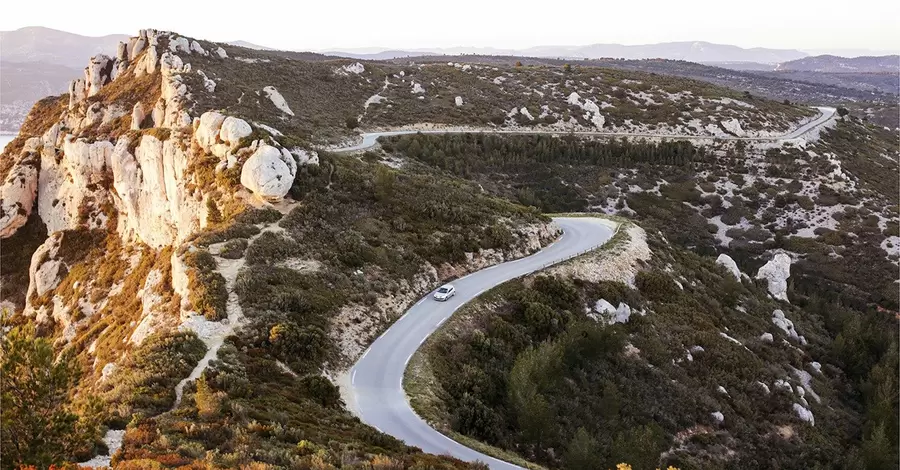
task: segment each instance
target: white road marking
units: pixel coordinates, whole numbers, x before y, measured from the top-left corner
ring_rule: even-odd
[[[439,321],[437,325],[439,327],[450,317],[445,317]]]
[[[358,371],[354,370],[351,377],[351,385],[355,385],[355,379],[357,372]]]

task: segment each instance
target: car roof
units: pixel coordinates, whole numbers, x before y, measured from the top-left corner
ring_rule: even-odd
[[[441,288],[446,288],[451,289],[455,287],[451,284],[444,284],[446,285],[442,285]]]

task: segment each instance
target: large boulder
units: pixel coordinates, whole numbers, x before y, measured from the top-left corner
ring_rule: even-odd
[[[0,187],[0,238],[7,238],[11,236],[26,223],[33,209],[38,187],[38,167],[40,157],[34,149],[26,152],[14,166],[7,177],[6,181]]]
[[[226,118],[227,117],[215,111],[209,111],[202,114],[199,119],[194,130],[194,139],[204,150],[209,151],[212,145],[216,144],[219,137],[220,130]]]
[[[290,154],[272,146],[262,144],[243,165],[241,172],[241,184],[260,197],[270,200],[280,200],[287,194],[291,187],[296,173],[296,164],[292,165],[284,160],[288,158],[294,158]]]
[[[229,116],[230,117],[225,118],[219,131],[219,138],[233,148],[238,144],[240,140],[251,135],[252,129],[250,125],[242,119]]]
[[[736,280],[740,281],[741,277],[740,271],[736,263],[729,255],[725,254],[720,254],[716,260],[716,264],[723,266],[724,268],[734,276]]]
[[[790,271],[791,259],[786,253],[777,253],[772,259],[759,269],[756,278],[759,279],[765,279],[768,283],[768,290],[773,297],[780,300],[788,301],[787,292],[787,280],[790,276]]]

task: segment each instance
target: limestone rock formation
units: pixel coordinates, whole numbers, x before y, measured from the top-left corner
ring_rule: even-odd
[[[14,165],[0,189],[0,239],[9,237],[27,222],[28,218],[32,212],[37,192],[38,182],[38,168],[40,157],[36,148],[40,143],[39,139],[30,139],[24,151],[25,155]]]
[[[756,277],[758,279],[765,279],[768,283],[768,290],[773,297],[780,300],[788,301],[787,292],[787,280],[790,276],[791,257],[784,253],[777,253],[774,257],[758,270]]]
[[[137,130],[141,129],[141,125],[145,118],[146,118],[146,114],[140,101],[134,105],[132,112],[132,117],[130,129]]]
[[[716,260],[716,264],[723,266],[724,268],[734,276],[736,280],[741,281],[741,274],[739,269],[736,263],[729,255],[725,254],[720,254]]]
[[[268,200],[279,200],[285,196],[291,188],[296,172],[296,165],[292,168],[281,151],[275,147],[265,144],[260,146],[244,164],[241,171],[241,184],[258,196]],[[289,158],[293,163],[293,157]]]

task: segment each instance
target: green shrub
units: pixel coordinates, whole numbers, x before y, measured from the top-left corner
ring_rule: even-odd
[[[678,296],[680,290],[673,279],[666,273],[657,269],[648,271],[641,271],[636,274],[635,283],[641,294],[651,300],[658,301],[671,301],[674,297]]]

